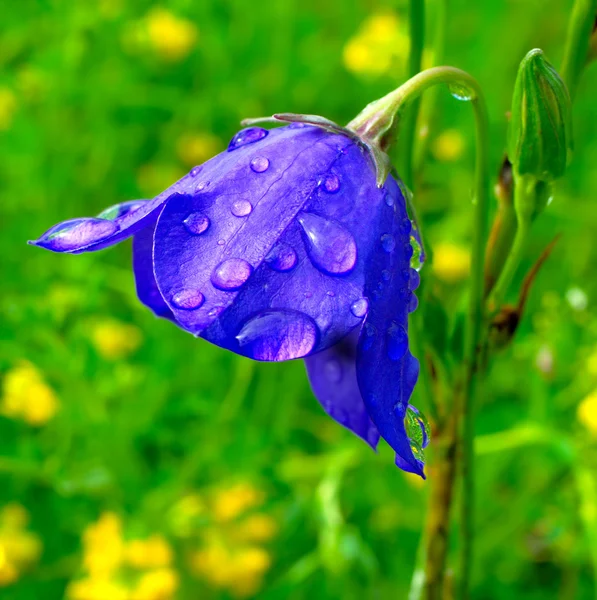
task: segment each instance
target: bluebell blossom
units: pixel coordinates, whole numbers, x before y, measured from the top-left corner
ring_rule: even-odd
[[[225,151],[197,167],[152,200],[127,202],[108,209],[96,217],[76,219],[57,224],[32,244],[57,252],[72,254],[100,250],[133,236],[133,268],[139,300],[155,313],[194,335],[243,356],[260,361],[304,359],[312,388],[326,413],[376,449],[380,436],[394,449],[398,467],[424,476],[423,449],[429,439],[424,420],[409,403],[420,367],[409,350],[408,315],[415,307],[419,275],[411,266],[413,232],[401,183],[390,174],[381,185],[370,149],[349,131],[299,123],[268,130],[254,125],[237,132]]]

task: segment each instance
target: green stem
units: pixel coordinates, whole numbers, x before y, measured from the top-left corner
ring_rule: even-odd
[[[410,0],[409,7],[409,27],[410,43],[409,66],[408,73],[409,77],[413,77],[421,71],[425,32],[425,0]],[[408,110],[408,117],[405,121],[401,134],[400,142],[402,149],[400,156],[400,169],[401,177],[407,186],[412,187],[413,183],[413,156],[420,104],[420,100],[416,99]]]
[[[597,13],[597,0],[575,0],[569,23],[565,51],[560,73],[569,90],[571,98],[573,99],[583,69],[587,60],[591,34]]]
[[[531,221],[530,215],[523,214],[517,210],[517,225],[513,243],[501,273],[489,298],[488,305],[491,310],[498,310],[502,305],[519,266],[525,250],[530,229]],[[514,203],[515,207],[531,206],[535,204],[533,197],[536,194],[535,189],[535,181],[527,181],[525,177],[517,177],[515,174]]]

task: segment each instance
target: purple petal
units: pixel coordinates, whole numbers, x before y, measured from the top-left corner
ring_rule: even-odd
[[[159,317],[175,320],[173,315],[158,289],[153,269],[153,243],[155,228],[155,222],[137,232],[133,238],[133,267],[137,294],[141,302]]]
[[[407,434],[404,420],[411,395],[418,377],[419,365],[408,349],[408,310],[412,305],[412,286],[417,282],[409,266],[412,250],[409,239],[411,229],[406,212],[404,199],[395,181],[389,179],[387,187],[395,200],[378,225],[377,241],[370,255],[365,293],[371,300],[369,311],[358,342],[357,359],[357,380],[369,414],[382,436],[397,453],[396,464],[424,477],[422,456]]]
[[[379,433],[369,417],[357,383],[355,362],[357,341],[359,336],[359,330],[357,329],[332,347],[306,358],[305,363],[313,392],[328,415],[368,443],[375,450],[379,440]]]
[[[216,157],[204,165],[202,176],[211,183],[197,194],[180,196],[168,203],[159,219],[156,231],[154,259],[158,285],[181,327],[220,346],[259,360],[285,360],[301,357],[332,345],[361,323],[364,315],[349,309],[362,298],[367,261],[359,258],[358,243],[365,247],[371,235],[368,221],[372,212],[385,207],[382,192],[376,188],[372,168],[358,146],[350,139],[312,127],[298,128],[287,127],[270,131],[268,136],[254,140]],[[204,302],[194,310],[180,309],[172,299],[182,291],[202,294]],[[253,169],[257,157],[267,169]]]

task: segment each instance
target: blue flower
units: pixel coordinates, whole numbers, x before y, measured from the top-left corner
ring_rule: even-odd
[[[408,313],[416,307],[414,292],[420,280],[417,272],[410,267],[412,227],[401,186],[391,175],[378,187],[375,166],[365,146],[349,132],[298,123],[274,129],[248,127],[235,134],[227,150],[198,167],[152,200],[128,202],[108,209],[95,218],[76,219],[56,225],[32,244],[57,252],[77,253],[99,250],[133,236],[133,266],[139,299],[155,313],[193,334],[243,356],[262,361],[284,361],[304,357],[313,391],[327,413],[375,448],[381,435],[395,451],[397,466],[423,476],[422,447],[428,442],[422,423],[418,432],[409,427],[413,414],[409,401],[420,369],[408,346]]]

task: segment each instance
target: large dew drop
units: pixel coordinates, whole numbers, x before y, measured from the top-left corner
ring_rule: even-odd
[[[348,273],[355,267],[357,258],[357,250],[356,243],[352,235],[341,225],[312,213],[302,212],[297,217],[305,235],[307,251],[312,262],[318,269],[327,274],[334,275],[340,275]]]
[[[253,268],[248,262],[243,259],[237,258],[230,258],[220,263],[216,268],[212,274],[211,279],[212,284],[217,288],[224,291],[231,291],[238,290],[249,278],[253,272]]]
[[[100,218],[82,218],[66,221],[55,226],[49,230],[37,240],[32,243],[50,250],[61,252],[65,252],[74,251],[85,247],[91,244],[99,242],[109,237],[117,231],[118,227],[113,221]]]
[[[237,200],[232,204],[231,209],[232,214],[237,217],[243,217],[247,216],[252,212],[253,208],[251,204],[248,200],[244,199],[239,199],[241,200]]]
[[[260,361],[282,361],[300,358],[310,353],[316,345],[319,337],[319,331],[315,322],[306,314],[292,310],[281,310],[271,309],[262,312],[251,318],[244,324],[236,337],[243,354]]]
[[[281,272],[287,272],[294,268],[297,262],[297,255],[294,249],[290,246],[281,242],[274,246],[265,259],[266,264],[273,270]]]
[[[369,307],[369,302],[367,298],[361,298],[353,303],[350,308],[351,312],[355,317],[359,318],[363,318],[367,314]]]
[[[266,137],[269,132],[263,128],[255,127],[250,127],[237,132],[231,140],[228,147],[227,151],[232,151],[238,148],[258,141]]]
[[[387,331],[386,338],[387,349],[388,357],[392,360],[396,361],[402,359],[408,348],[408,336],[406,330],[399,324],[393,321]]]
[[[268,158],[259,156],[251,160],[250,166],[251,170],[256,173],[263,173],[269,168],[270,162]]]

